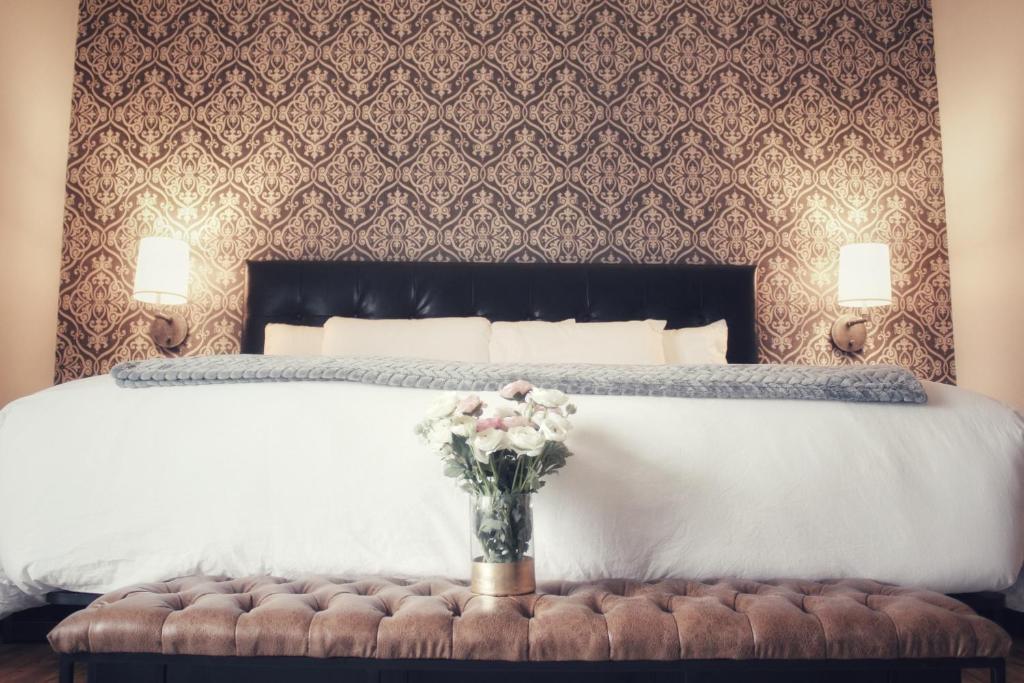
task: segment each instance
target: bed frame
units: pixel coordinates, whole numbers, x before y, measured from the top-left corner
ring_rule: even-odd
[[[729,363],[758,363],[754,266],[697,265],[528,264],[262,261],[247,263],[246,303],[241,352],[262,354],[266,324],[322,325],[330,316],[370,318],[412,318],[482,316],[494,321],[575,319],[582,322],[665,319],[669,329],[704,325],[725,318],[729,328]],[[847,680],[841,672],[823,663],[797,662],[760,663],[755,674],[740,662],[692,662],[687,665],[643,663],[620,667],[574,664],[539,667],[421,664],[412,672],[402,666],[352,661],[352,672],[341,680],[435,680],[461,677],[477,679],[482,672],[501,679],[595,680],[633,678],[648,680],[820,680]],[[855,680],[959,680],[958,667],[945,660],[898,663],[858,662],[844,672]],[[184,670],[172,672],[142,654],[129,663],[137,680],[202,680],[213,674],[204,658],[180,658]],[[1003,609],[1002,594],[957,595],[985,615],[1000,621]],[[48,595],[49,610],[71,611],[89,603],[96,595],[58,592]],[[294,662],[240,661],[239,680],[246,680],[268,664],[290,665]],[[99,654],[83,658],[94,674],[114,664]],[[324,680],[316,662],[300,662],[296,673],[308,665],[310,680]],[[70,680],[70,659],[62,661],[62,680]],[[991,667],[989,660],[958,664]],[[992,680],[1003,680],[1003,671],[992,669]],[[260,673],[274,677],[273,665]],[[244,674],[246,664],[259,664]]]
[[[667,329],[704,325],[725,318],[729,329],[728,360],[732,363],[756,363],[758,359],[755,307],[755,266],[718,265],[664,265],[428,263],[309,261],[250,261],[247,265],[246,313],[241,345],[242,353],[263,353],[264,328],[269,322],[320,326],[331,316],[366,318],[416,318],[482,316],[492,321],[561,320],[573,318],[582,323],[650,319],[668,320]]]

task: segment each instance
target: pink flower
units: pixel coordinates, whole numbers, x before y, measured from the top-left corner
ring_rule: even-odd
[[[499,394],[502,398],[510,400],[523,401],[528,393],[534,388],[533,385],[525,380],[517,380],[508,384],[500,389]]]
[[[483,406],[481,398],[475,394],[466,396],[459,401],[456,407],[457,412],[466,415],[474,415],[481,411]]]
[[[481,432],[490,429],[497,429],[502,430],[504,427],[502,418],[494,417],[478,419],[476,426],[477,432]]]
[[[530,426],[530,422],[526,417],[518,415],[502,418],[502,424],[504,429],[510,429],[516,427],[523,427]]]

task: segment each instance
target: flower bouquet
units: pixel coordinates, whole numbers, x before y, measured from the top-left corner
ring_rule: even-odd
[[[418,435],[442,457],[445,474],[458,480],[461,487],[471,494],[471,515],[473,568],[471,586],[474,592],[492,595],[512,595],[532,592],[535,588],[531,496],[544,486],[546,477],[564,467],[571,453],[564,443],[572,427],[569,417],[577,410],[562,391],[537,388],[522,379],[502,388],[498,394],[509,403],[488,407],[476,394],[460,397],[453,393],[441,395],[430,406],[427,417],[417,428]]]

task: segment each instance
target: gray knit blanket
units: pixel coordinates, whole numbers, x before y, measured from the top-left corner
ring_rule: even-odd
[[[117,365],[110,371],[119,386],[132,388],[229,383],[314,381],[339,381],[421,389],[493,391],[512,381],[523,378],[538,386],[557,388],[570,394],[660,396],[695,398],[822,400],[885,403],[924,403],[928,400],[920,382],[905,369],[886,365],[856,365],[833,367],[790,365],[765,365],[640,366],[569,364],[489,364],[390,358],[298,357],[253,355],[229,355],[131,361]]]

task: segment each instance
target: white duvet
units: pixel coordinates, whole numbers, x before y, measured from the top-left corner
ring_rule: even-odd
[[[441,575],[466,578],[469,566],[468,503],[438,462],[414,437],[413,427],[436,392],[342,383],[298,383],[123,389],[102,376],[58,386],[12,403],[0,415],[0,616],[54,589],[103,592],[123,585],[190,574]],[[952,592],[1007,588],[1014,580],[1024,557],[1024,421],[994,400],[952,387],[926,383],[930,403],[919,406],[818,402],[582,396],[569,445],[576,455],[535,500],[539,578],[578,579],[601,577],[865,577]]]

